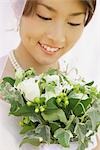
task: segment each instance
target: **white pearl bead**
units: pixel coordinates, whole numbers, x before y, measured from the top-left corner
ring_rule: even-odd
[[[12,50],[9,54],[9,58],[13,66],[16,71],[19,70],[24,70],[22,68],[18,63],[14,55],[14,52]]]

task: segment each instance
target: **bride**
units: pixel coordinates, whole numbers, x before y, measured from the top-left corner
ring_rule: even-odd
[[[70,50],[79,39],[83,31],[85,26],[88,24],[92,17],[95,9],[96,0],[85,0],[83,1],[75,0],[20,0],[22,1],[17,0],[11,0],[8,2],[14,14],[13,16],[17,23],[12,25],[17,27],[20,34],[21,40],[19,46],[15,49],[10,51],[8,55],[5,56],[0,59],[0,68],[2,68],[0,71],[1,78],[8,75],[13,77],[15,70],[21,69],[24,70],[32,66],[36,71],[38,75],[39,74],[48,70],[48,68],[52,68],[59,69],[63,71],[65,67],[59,62],[59,58],[64,54]],[[5,150],[38,150],[54,150],[54,149],[58,150],[65,149],[57,145],[42,145],[38,148],[27,145],[25,145],[19,149],[19,145],[21,140],[21,136],[19,134],[18,119],[12,116],[8,116],[9,108],[9,104],[2,100],[0,102],[0,149]],[[98,150],[100,149],[100,142],[94,138],[93,142],[88,149],[89,150],[93,149]],[[76,143],[72,143],[70,148],[67,149],[74,150],[78,147]],[[8,18],[8,20],[12,18]],[[96,143],[98,143],[97,145],[96,147]]]

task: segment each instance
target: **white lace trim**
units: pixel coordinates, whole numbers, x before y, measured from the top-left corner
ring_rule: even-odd
[[[8,60],[8,55],[4,55],[6,56],[2,56],[0,59],[0,80],[2,78],[6,65],[6,64]]]

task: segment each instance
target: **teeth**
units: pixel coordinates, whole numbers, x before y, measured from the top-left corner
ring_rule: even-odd
[[[58,48],[52,48],[42,44],[40,45],[45,49],[50,52],[55,52],[60,49]]]

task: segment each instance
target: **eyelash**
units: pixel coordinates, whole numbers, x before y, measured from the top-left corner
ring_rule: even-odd
[[[78,23],[72,23],[68,22],[69,25],[74,26],[80,26],[82,24]]]
[[[47,20],[48,21],[53,19],[45,17],[39,15],[38,13],[37,15],[40,19]]]
[[[49,18],[41,16],[38,14],[37,15],[39,18],[47,21],[52,20],[52,18]],[[78,23],[74,24],[76,23],[72,23],[68,22],[69,25],[74,26],[79,26],[82,25]]]

